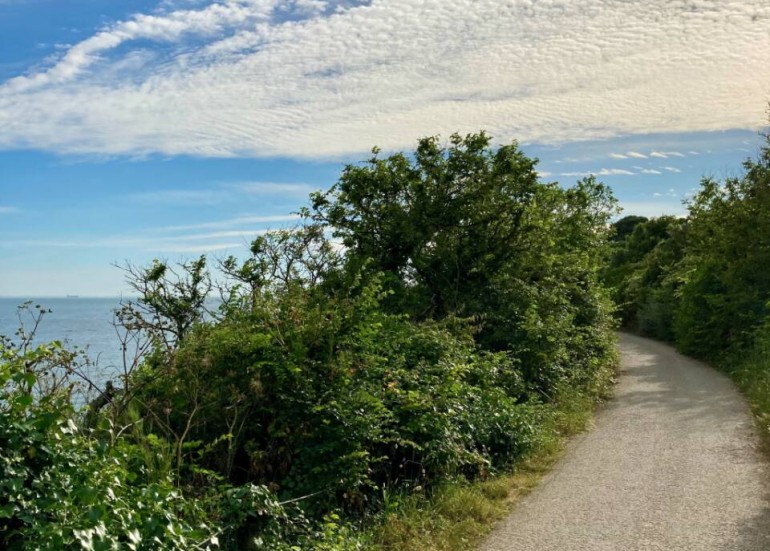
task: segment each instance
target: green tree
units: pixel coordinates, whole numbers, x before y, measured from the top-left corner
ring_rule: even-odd
[[[400,153],[381,159],[377,153],[362,166],[347,166],[338,183],[326,193],[314,195],[311,214],[315,221],[327,225],[348,249],[349,264],[384,274],[386,288],[394,294],[385,304],[391,312],[410,314],[414,319],[443,319],[450,315],[475,319],[480,329],[476,341],[486,349],[511,352],[526,367],[530,380],[545,390],[580,362],[570,353],[572,340],[607,333],[610,307],[597,273],[606,252],[609,219],[616,206],[609,189],[589,177],[568,190],[553,183],[540,183],[536,169],[537,160],[526,157],[515,142],[495,149],[486,133],[465,136],[453,135],[445,148],[436,137],[421,140],[412,158]]]
[[[621,321],[625,326],[640,330],[646,334],[669,340],[673,338],[672,328],[673,302],[664,307],[659,301],[672,301],[674,288],[677,283],[677,270],[684,253],[684,230],[686,222],[673,216],[663,216],[652,219],[639,219],[642,217],[625,217],[613,225],[616,230],[612,253],[604,272],[604,279],[611,288],[614,301],[618,305]],[[627,230],[633,223],[633,230]]]
[[[526,157],[515,143],[495,150],[490,147],[490,138],[482,133],[463,137],[452,135],[449,148],[441,146],[438,138],[426,138],[420,141],[412,159],[401,153],[383,159],[376,154],[363,165],[346,167],[338,183],[325,193],[313,197],[313,215],[316,220],[329,226],[348,249],[355,265],[368,261],[371,271],[385,273],[396,295],[394,303],[418,317],[437,318],[479,311],[478,303],[493,276],[506,264],[509,258],[527,246],[522,229],[530,223],[526,215],[540,190],[535,161]]]
[[[682,302],[677,321],[678,340],[684,351],[700,355],[713,356],[719,351],[737,344],[747,344],[753,331],[767,315],[770,294],[770,248],[770,137],[757,159],[744,162],[744,174],[736,178],[729,178],[722,184],[712,179],[705,179],[698,193],[689,204],[690,218],[686,265],[682,275],[686,282],[682,292]]]

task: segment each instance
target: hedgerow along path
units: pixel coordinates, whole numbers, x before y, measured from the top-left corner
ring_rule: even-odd
[[[481,547],[483,551],[548,550],[571,551],[698,550],[765,551],[770,549],[770,504],[768,497],[770,470],[766,457],[760,452],[760,442],[747,405],[727,377],[705,365],[676,353],[670,346],[624,333],[620,338],[622,373],[614,400],[596,417],[595,428],[570,442],[565,457],[530,496],[526,497]]]

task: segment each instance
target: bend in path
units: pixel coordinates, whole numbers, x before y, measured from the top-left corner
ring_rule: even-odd
[[[676,353],[670,346],[623,333],[620,338],[623,372],[613,401],[597,415],[594,428],[571,442],[563,459],[532,494],[524,499],[483,545],[481,551],[590,551],[681,550],[770,551],[770,503],[768,499],[768,464],[758,450],[758,436],[746,404],[729,379],[712,368]]]

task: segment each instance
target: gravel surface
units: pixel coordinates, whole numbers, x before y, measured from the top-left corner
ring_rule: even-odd
[[[745,401],[726,377],[706,365],[677,354],[671,347],[647,339],[623,334],[620,339],[623,372],[613,401],[597,415],[594,428],[570,442],[565,456],[532,494],[523,500],[486,541],[482,551],[547,550],[571,551],[694,550],[770,551],[770,502],[768,498],[769,465],[759,451],[758,437]]]

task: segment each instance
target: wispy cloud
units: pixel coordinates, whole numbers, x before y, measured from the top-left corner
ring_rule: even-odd
[[[652,169],[642,169],[639,171],[643,174],[659,175],[663,173],[662,172],[658,170]]]
[[[231,202],[242,202],[244,198],[255,197],[280,197],[305,198],[318,188],[307,184],[252,181],[246,182],[223,183],[206,189],[161,189],[153,191],[137,193],[130,195],[130,200],[148,204],[173,205],[213,205]]]
[[[244,182],[228,184],[229,188],[235,190],[254,196],[273,196],[296,197],[306,198],[311,193],[321,188],[307,184],[284,183],[266,182],[256,181],[254,182]]]
[[[150,250],[155,252],[164,253],[193,254],[201,254],[229,250],[233,251],[243,248],[244,243],[218,243],[214,244],[200,243],[202,244],[188,245],[161,245]]]
[[[225,199],[219,190],[191,190],[178,189],[174,190],[161,190],[131,194],[130,200],[145,204],[168,205],[208,205],[219,204]]]
[[[67,48],[53,64],[0,84],[0,148],[32,147],[70,153],[142,155],[157,152],[171,155],[332,157],[364,152],[376,144],[388,149],[410,147],[418,136],[488,129],[498,140],[549,143],[643,133],[754,129],[764,124],[767,92],[766,64],[770,56],[770,5],[764,0],[701,3],[607,0],[537,2],[486,0],[384,0],[332,2],[317,0],[211,0],[204,2],[164,2],[153,13],[137,15],[95,31],[89,38]],[[564,28],[581,28],[580,34],[565,33]]]
[[[0,205],[0,215],[8,214],[12,214],[19,213],[20,209],[16,207],[12,206],[6,206]]]
[[[636,173],[625,169],[613,168],[603,168],[597,171],[573,172],[568,172],[560,173],[561,176],[570,177],[581,177],[593,175],[596,176],[630,176],[638,174]]]
[[[289,222],[296,222],[300,220],[299,215],[288,215],[252,216],[243,216],[221,220],[185,225],[178,225],[166,226],[156,229],[156,231],[165,232],[176,232],[224,229],[247,225],[260,224],[273,224]]]
[[[680,173],[683,172],[679,169],[675,167],[669,166],[664,166],[660,168],[664,169],[663,170],[674,173]]]
[[[241,246],[257,236],[266,233],[265,229],[254,229],[252,230],[237,230],[179,235],[174,236],[162,235],[148,235],[139,237],[109,236],[97,239],[75,239],[17,240],[5,245],[10,246],[68,248],[136,248],[148,250],[162,250],[171,247],[181,247],[190,245],[177,245],[195,241],[202,242],[226,238],[242,238]]]
[[[675,151],[653,151],[650,155],[650,157],[659,158],[680,157],[685,157],[685,155],[679,152]]]
[[[644,154],[639,152],[631,151],[626,153],[627,157],[631,158],[640,159],[646,159],[647,155]]]
[[[159,235],[138,237],[110,236],[99,239],[75,239],[17,240],[10,242],[1,242],[0,246],[10,247],[65,249],[108,249],[131,250],[155,253],[204,253],[225,250],[239,250],[247,246],[258,236],[264,234],[266,230],[240,230],[170,236]]]

